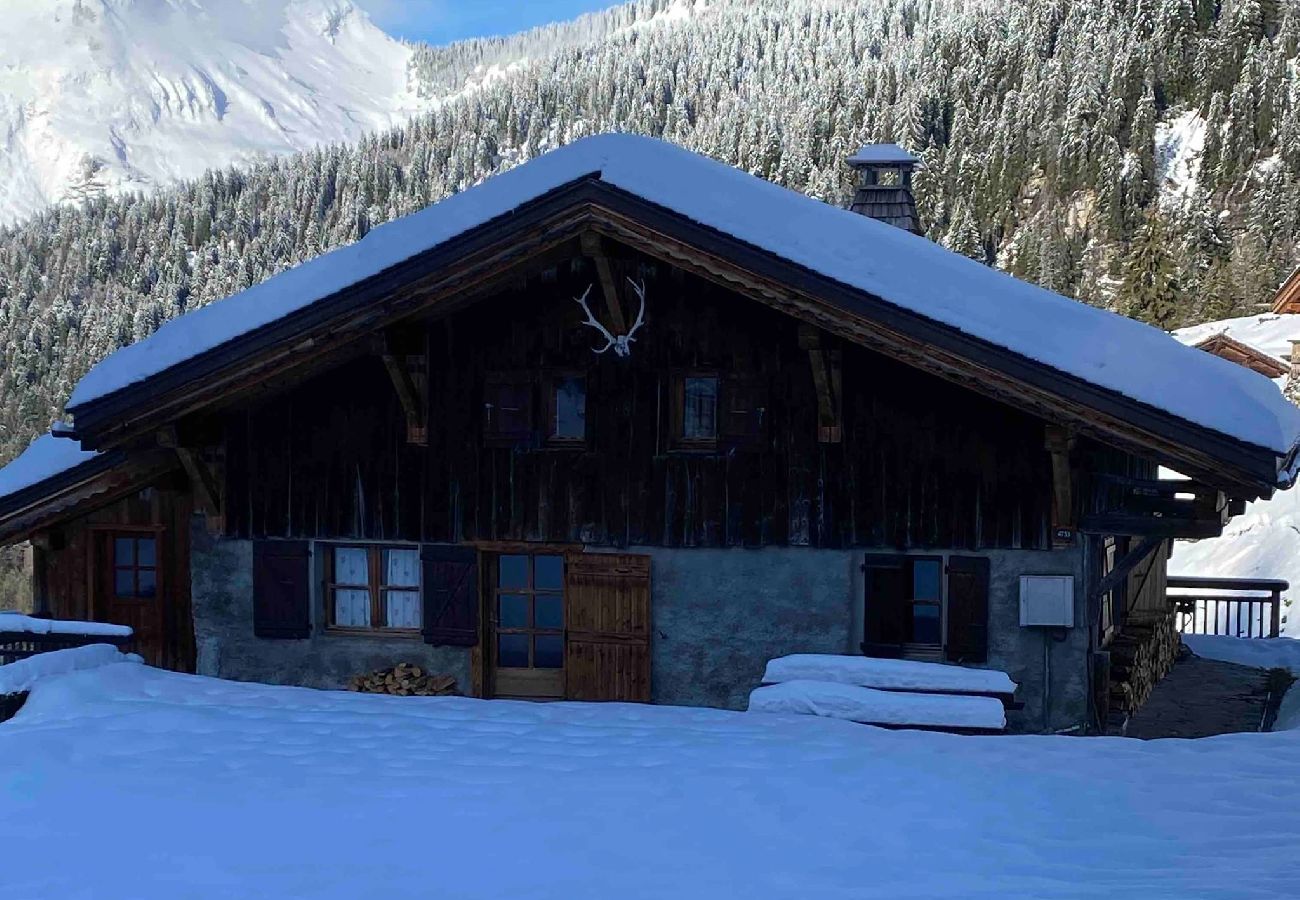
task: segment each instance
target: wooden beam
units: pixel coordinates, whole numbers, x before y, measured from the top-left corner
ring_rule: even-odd
[[[611,332],[615,335],[626,335],[628,329],[619,298],[610,262],[603,249],[600,235],[591,231],[585,231],[581,237],[581,244],[584,254],[593,260],[612,325]]]
[[[1224,524],[1217,519],[1192,519],[1177,517],[1145,516],[1117,513],[1085,515],[1081,520],[1079,530],[1085,533],[1109,535],[1119,535],[1162,538],[1197,539],[1218,537],[1223,533]]]
[[[157,431],[157,442],[160,447],[173,449],[186,474],[197,505],[207,518],[209,530],[215,532],[223,529],[220,483],[197,448],[188,446],[179,438],[176,426],[170,423]]]
[[[393,384],[406,416],[407,424],[407,441],[412,444],[426,446],[428,437],[423,386],[426,382],[422,372],[413,372],[411,367],[412,357],[399,355],[393,352],[393,342],[386,342],[385,351],[380,355]]]
[[[1076,439],[1071,431],[1063,427],[1049,424],[1046,428],[1046,450],[1051,454],[1053,493],[1052,516],[1052,545],[1059,549],[1071,546],[1075,542],[1076,520],[1072,487],[1073,477],[1070,455],[1075,445]]]
[[[1157,537],[1147,537],[1117,562],[1114,569],[1110,573],[1100,580],[1091,593],[1092,598],[1097,598],[1102,596],[1125,582],[1131,572],[1164,543],[1165,539]]]
[[[842,376],[840,362],[840,350],[825,349],[819,331],[813,326],[801,324],[799,328],[799,346],[808,352],[811,370],[818,399],[818,439],[820,443],[841,443],[843,434],[840,412],[840,401],[842,386]]]

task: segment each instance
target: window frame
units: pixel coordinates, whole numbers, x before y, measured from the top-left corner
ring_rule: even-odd
[[[415,594],[423,617],[423,566],[417,563],[417,582],[416,586],[402,585],[389,585],[385,583],[384,553],[391,550],[413,552],[419,558],[419,546],[396,543],[329,542],[317,545],[326,551],[323,555],[322,593],[325,607],[325,631],[332,633],[421,637],[421,623],[411,627],[394,627],[379,623],[387,623],[387,592],[398,591]],[[337,624],[335,595],[340,590],[368,591],[370,599],[370,625],[362,626]],[[335,551],[339,549],[357,549],[367,552],[367,585],[338,583],[335,579]]]
[[[107,532],[107,548],[109,577],[108,582],[110,599],[116,602],[139,603],[157,602],[162,594],[162,545],[161,534],[158,529],[152,527],[133,529],[114,529]],[[152,540],[154,547],[154,560],[151,566],[139,566],[139,544],[140,540]],[[117,589],[117,574],[119,570],[133,572],[134,594],[120,594]],[[128,540],[132,542],[133,558],[131,565],[120,565],[117,556],[117,540]],[[154,576],[154,590],[152,596],[139,594],[139,577],[141,571],[152,571]]]
[[[496,371],[487,373],[484,378],[481,397],[482,425],[482,434],[485,445],[491,447],[514,446],[534,440],[537,429],[536,420],[536,375],[525,371]],[[499,417],[494,412],[500,405],[489,402],[491,391],[503,388],[516,388],[526,399],[527,406],[523,413],[524,424],[517,429],[507,431],[500,428]]]
[[[488,555],[490,586],[487,597],[492,645],[490,649],[496,671],[504,669],[509,672],[538,671],[549,673],[564,672],[565,666],[567,623],[567,590],[568,556],[565,552],[539,548],[495,551]],[[503,595],[525,596],[529,598],[528,626],[504,627],[500,620],[500,602]],[[525,635],[528,639],[528,666],[524,667],[502,665],[499,642],[502,635]],[[512,556],[524,557],[528,562],[528,581],[525,587],[502,587],[499,568],[503,558]],[[548,628],[538,627],[536,623],[536,603],[538,595],[559,597],[564,621],[558,627]],[[561,561],[561,576],[559,589],[539,589],[536,584],[536,561],[537,557],[555,557]],[[537,636],[559,636],[561,644],[561,658],[559,667],[536,667],[536,640]]]
[[[722,438],[724,378],[717,369],[681,369],[673,372],[671,382],[671,448],[680,451],[717,451]],[[713,428],[713,436],[708,438],[690,437],[685,436],[686,412],[686,382],[692,379],[711,379],[715,384],[715,404]]]
[[[546,422],[544,432],[545,443],[550,447],[580,449],[587,446],[589,438],[587,414],[589,410],[590,388],[590,378],[587,370],[577,369],[553,369],[544,372],[542,381],[546,404]],[[583,435],[579,438],[560,436],[556,434],[558,423],[558,387],[560,382],[567,379],[580,379],[583,383]]]
[[[908,626],[915,632],[915,606],[929,606],[938,608],[939,641],[935,643],[908,641],[902,644],[906,652],[926,654],[937,650],[941,655],[947,645],[948,593],[948,566],[947,557],[942,555],[909,555],[904,557],[909,596],[904,598],[907,605],[909,616]],[[921,601],[916,598],[916,564],[925,562],[934,563],[939,566],[938,581],[939,595],[938,599]]]

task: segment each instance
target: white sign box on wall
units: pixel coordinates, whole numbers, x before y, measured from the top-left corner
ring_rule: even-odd
[[[1025,627],[1074,627],[1074,576],[1025,575],[1020,577],[1020,626]]]

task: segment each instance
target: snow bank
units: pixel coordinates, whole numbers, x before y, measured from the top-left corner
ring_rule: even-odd
[[[1196,655],[1209,659],[1262,668],[1285,668],[1300,677],[1300,640],[1289,638],[1266,639],[1203,635],[1182,635],[1182,641]]]
[[[1285,455],[1300,437],[1300,410],[1284,401],[1266,378],[1227,361],[1183,346],[1160,330],[1030,285],[892,226],[836,208],[665,142],[628,135],[605,135],[584,139],[491,179],[416,214],[374,229],[360,242],[315,259],[248,290],[165,323],[153,336],[107,357],[79,382],[68,405],[71,411],[289,315],[518,208],[522,204],[583,176],[596,175],[607,183],[911,312],[1240,440]]]
[[[39,680],[121,663],[142,663],[141,656],[121,653],[116,647],[104,644],[97,644],[88,646],[39,654],[10,664],[0,666],[0,695],[30,691]]]
[[[128,626],[97,622],[70,621],[41,619],[6,611],[0,611],[0,632],[9,632],[44,635],[52,634],[130,637],[134,631]]]
[[[23,453],[0,470],[0,499],[10,496],[77,467],[96,458],[99,454],[94,451],[84,451],[77,441],[46,434],[33,441]]]
[[[1003,729],[1006,723],[1002,702],[993,698],[885,691],[852,685],[818,681],[796,680],[758,688],[751,693],[748,708],[751,713],[803,714],[871,724],[921,727]]]
[[[223,682],[129,664],[42,680],[16,718],[0,727],[0,845],[5,862],[0,892],[3,898],[294,898],[445,897],[460,900],[634,898],[785,900],[948,897],[1064,900],[1294,897],[1295,848],[1300,829],[1300,786],[1288,761],[1300,757],[1300,732],[1230,735],[1200,741],[1016,736],[989,739],[871,728],[826,718],[618,704],[538,704],[458,698],[393,698]]]
[[[796,654],[771,660],[767,664],[763,679],[765,685],[800,680],[829,682],[887,690],[1012,694],[1018,686],[1004,672],[906,660],[811,654]]]

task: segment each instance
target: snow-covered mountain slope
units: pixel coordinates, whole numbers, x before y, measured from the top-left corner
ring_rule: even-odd
[[[348,0],[0,0],[0,223],[13,221],[46,205],[91,194],[146,189],[269,154],[291,153],[323,143],[353,141],[369,131],[400,123],[422,107],[407,77],[411,48],[387,36]]]
[[[1233,519],[1221,537],[1209,540],[1178,542],[1170,562],[1170,574],[1196,576],[1286,579],[1294,586],[1289,598],[1300,598],[1300,486],[1249,504],[1244,514]],[[1300,315],[1263,314],[1207,323],[1178,330],[1174,335],[1185,343],[1195,344],[1215,334],[1224,334],[1284,361],[1290,360],[1291,340],[1300,340]],[[1284,633],[1292,637],[1300,637],[1300,614],[1285,614]]]

